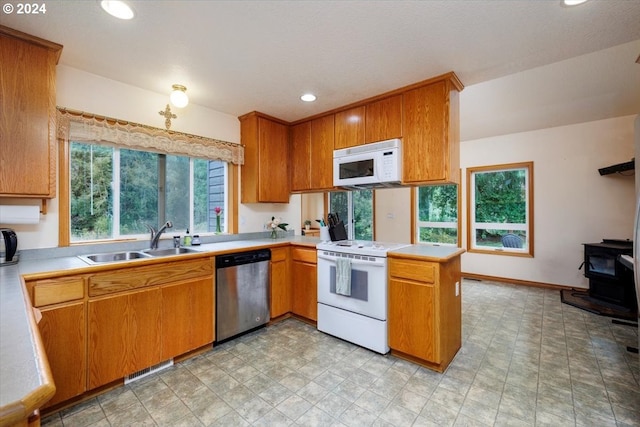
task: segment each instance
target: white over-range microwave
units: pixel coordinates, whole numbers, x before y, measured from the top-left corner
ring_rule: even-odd
[[[342,149],[334,150],[333,159],[333,182],[334,186],[353,189],[391,187],[401,186],[402,172],[401,139],[396,139],[389,140]]]

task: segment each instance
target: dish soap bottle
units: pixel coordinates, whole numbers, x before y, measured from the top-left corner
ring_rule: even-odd
[[[190,246],[191,244],[191,237],[189,233],[189,229],[187,229],[184,238],[184,246]]]

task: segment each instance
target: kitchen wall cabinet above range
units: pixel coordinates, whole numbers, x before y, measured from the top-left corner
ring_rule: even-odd
[[[241,124],[241,142],[244,146],[245,163],[241,168],[241,203],[258,203],[262,202],[281,203],[288,203],[290,194],[289,175],[289,161],[288,124],[277,119],[257,112],[253,112],[239,117]]]
[[[291,155],[291,188],[294,192],[317,191],[333,189],[333,174],[334,126],[334,116],[333,114],[297,124],[291,127],[290,151]]]
[[[53,198],[56,193],[56,145],[55,128],[56,106],[56,65],[61,54],[62,46],[0,25],[0,85],[2,92],[0,99],[0,139],[2,146],[0,153],[0,197]]]
[[[335,113],[335,149],[341,149],[389,139],[402,137],[402,95],[400,94],[341,111]]]

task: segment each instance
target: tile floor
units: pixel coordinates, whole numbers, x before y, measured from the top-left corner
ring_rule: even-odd
[[[561,303],[558,291],[487,282],[465,281],[463,285],[463,346],[446,372],[439,374],[388,355],[383,356],[323,334],[304,323],[290,319],[221,345],[202,355],[44,419],[44,426],[288,426],[575,426],[640,426],[640,371],[638,355],[626,351],[626,345],[637,345],[637,328],[612,324],[610,320]]]

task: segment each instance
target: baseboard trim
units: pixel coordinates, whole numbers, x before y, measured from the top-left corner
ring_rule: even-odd
[[[578,288],[574,286],[553,284],[541,282],[530,281],[518,279],[508,278],[470,273],[462,272],[461,275],[464,278],[483,281],[482,280],[502,282],[507,283],[525,286],[558,290],[569,289],[588,289],[586,288]]]

